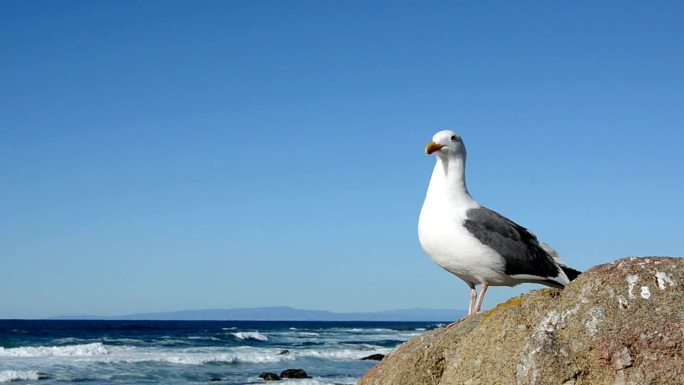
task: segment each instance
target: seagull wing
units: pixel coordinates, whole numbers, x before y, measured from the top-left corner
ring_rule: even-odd
[[[552,257],[542,247],[534,234],[528,230],[494,211],[483,207],[468,210],[464,226],[482,243],[490,247],[502,256],[505,262],[505,274],[512,276],[522,275],[539,277],[539,280],[546,281],[550,279],[557,278],[560,274],[559,268]],[[552,280],[550,284],[558,286],[559,282]]]

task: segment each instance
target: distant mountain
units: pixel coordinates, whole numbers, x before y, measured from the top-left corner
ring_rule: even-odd
[[[457,310],[425,309],[404,309],[373,312],[359,312],[347,313],[313,310],[305,310],[288,307],[262,307],[260,308],[210,309],[198,310],[183,310],[168,312],[146,313],[139,313],[120,316],[107,317],[95,316],[59,316],[52,319],[91,319],[114,320],[234,320],[305,321],[447,321],[451,322],[463,316],[466,312]]]

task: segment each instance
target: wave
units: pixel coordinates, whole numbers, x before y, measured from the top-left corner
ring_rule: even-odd
[[[111,349],[111,354],[107,356],[89,358],[90,361],[113,363],[133,363],[156,362],[180,365],[229,364],[236,364],[240,363],[253,364],[274,363],[296,359],[295,355],[279,355],[281,349],[264,349],[249,347],[232,348],[228,350],[224,348],[195,348],[176,350],[154,350],[129,347],[119,348],[115,347]]]
[[[282,347],[274,348],[238,347],[234,348],[216,347],[177,349],[163,348],[159,349],[130,346],[106,346],[99,342],[87,344],[62,346],[47,346],[7,348],[0,347],[0,358],[44,358],[54,362],[55,358],[64,358],[60,361],[66,363],[75,360],[83,362],[127,363],[158,362],[179,365],[229,364],[259,364],[274,363],[304,359],[314,359],[330,361],[354,361],[375,353],[387,354],[391,349],[375,345],[363,344],[356,347],[340,347],[299,349],[290,347],[290,354],[281,354]],[[4,377],[13,376],[17,373],[25,374],[30,372],[2,372]]]
[[[280,354],[283,349],[277,348],[262,349],[250,347],[243,347],[232,349],[228,351],[195,351],[187,350],[183,352],[160,352],[130,356],[125,360],[138,361],[157,361],[175,364],[198,365],[213,363],[233,364],[238,363],[276,363],[286,361],[292,361],[304,358],[311,358],[332,361],[355,361],[375,353],[386,354],[393,349],[376,346],[368,345],[361,349],[356,348],[306,349],[289,349],[290,354]]]
[[[320,335],[319,333],[313,332],[299,332],[295,334],[297,335],[295,336],[303,338],[312,337],[319,337]]]
[[[77,345],[55,346],[30,346],[11,348],[0,347],[0,357],[40,357],[59,356],[99,356],[109,354],[109,350],[101,343],[97,342],[98,343],[81,344]]]
[[[384,350],[386,349],[386,347],[370,344],[365,343],[361,343],[356,345],[352,344],[351,345],[362,351],[369,352],[367,351]]]
[[[253,332],[239,332],[229,333],[234,337],[239,340],[249,340],[268,341],[268,337],[265,335],[257,331]]]
[[[296,356],[338,361],[355,361],[375,353],[385,354],[389,353],[392,349],[384,348],[378,348],[380,349],[368,350],[349,349],[329,350],[305,350],[295,353]]]
[[[187,339],[194,340],[203,340],[218,341],[222,341],[222,339],[216,337],[210,336],[188,336]]]
[[[118,338],[104,337],[106,338],[102,338],[102,340],[108,343],[133,344],[141,344],[146,343],[146,341],[142,339],[128,338]]]
[[[176,364],[187,365],[202,365],[210,363],[226,364],[247,363],[254,363],[258,364],[269,363],[276,363],[288,360],[293,360],[294,356],[280,355],[274,352],[269,353],[257,352],[247,352],[245,353],[232,353],[210,354],[178,354],[155,357],[154,361]]]
[[[21,371],[9,370],[0,371],[0,383],[5,383],[15,381],[36,381],[40,379],[39,373],[35,371]]]
[[[69,344],[75,344],[79,342],[83,342],[83,340],[78,338],[72,337],[64,337],[66,338],[61,338],[53,340],[52,342],[56,344],[62,345]]]
[[[357,348],[300,349],[289,348],[290,354],[281,354],[282,348],[268,348],[242,347],[226,349],[220,348],[184,349],[180,351],[168,350],[160,351],[132,348],[111,348],[111,354],[106,356],[94,357],[89,358],[90,361],[113,362],[124,363],[157,362],[180,365],[229,364],[260,364],[275,363],[305,359],[315,359],[329,361],[355,361],[374,353],[387,354],[391,349],[377,346],[372,349],[370,345],[361,349]]]
[[[193,342],[188,340],[174,339],[164,339],[157,342],[155,342],[159,345],[164,346],[171,346],[184,345],[188,346],[193,344]]]

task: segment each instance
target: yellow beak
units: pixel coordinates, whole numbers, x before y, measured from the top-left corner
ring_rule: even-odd
[[[442,147],[444,147],[444,145],[441,145],[434,142],[430,142],[432,143],[427,144],[425,148],[425,153],[429,155],[437,151],[441,150]]]

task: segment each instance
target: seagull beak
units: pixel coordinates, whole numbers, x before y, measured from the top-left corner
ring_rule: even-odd
[[[425,153],[429,155],[437,151],[441,150],[444,145],[441,145],[434,142],[430,142],[432,143],[427,144],[425,148]]]

